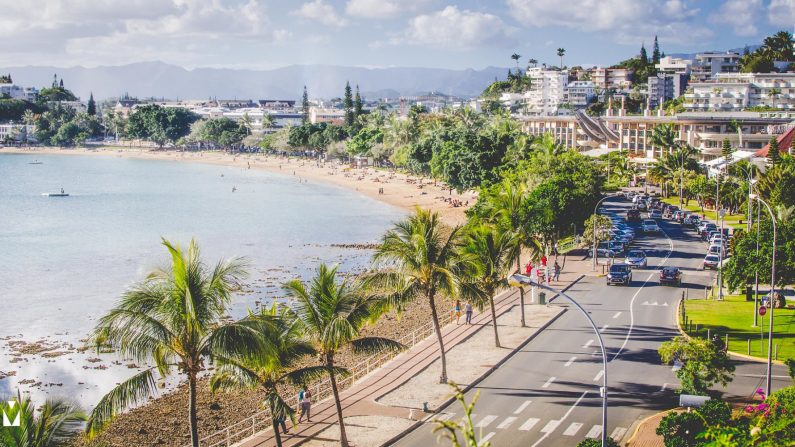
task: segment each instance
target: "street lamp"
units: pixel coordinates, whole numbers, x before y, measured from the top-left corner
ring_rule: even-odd
[[[769,396],[772,390],[772,345],[773,330],[774,312],[775,305],[774,301],[776,272],[775,268],[776,256],[776,222],[774,213],[768,203],[755,194],[750,194],[749,197],[758,201],[762,204],[764,204],[770,215],[773,228],[772,255],[771,278],[771,285],[769,297],[770,315],[768,342],[767,372],[766,385],[766,395]]]
[[[720,197],[719,193],[721,172],[719,171],[716,176],[716,193],[715,210],[716,218],[720,227],[721,241],[721,246],[718,253],[719,257],[718,280],[718,300],[723,300],[723,276],[722,272],[723,252],[723,214],[720,209]]]
[[[530,276],[517,274],[508,277],[508,281],[511,286],[520,287],[524,285],[528,285],[532,287],[539,287],[554,293],[565,298],[569,301],[586,317],[597,337],[601,352],[603,364],[602,389],[601,387],[602,403],[602,434],[601,432],[602,447],[607,447],[607,410],[608,406],[607,369],[607,359],[606,352],[601,334],[590,315],[579,303],[562,291],[553,288],[533,280]]]
[[[618,196],[621,194],[612,194],[604,197],[598,201],[594,208],[594,217],[592,229],[593,233],[593,254],[592,271],[595,271],[597,266],[597,227],[598,223],[597,216],[597,212],[599,207],[603,201],[609,198]]]

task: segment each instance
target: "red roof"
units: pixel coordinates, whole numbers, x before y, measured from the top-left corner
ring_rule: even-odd
[[[777,137],[780,152],[784,153],[788,153],[790,149],[795,138],[795,127],[791,127],[785,132]],[[769,149],[769,142],[761,149],[755,153],[755,157],[767,157]]]

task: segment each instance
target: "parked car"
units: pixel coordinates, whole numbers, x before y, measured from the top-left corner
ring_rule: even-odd
[[[717,231],[716,232],[712,232],[709,237],[709,243],[712,244],[716,244],[716,243],[724,245],[728,242],[727,240],[721,232]]]
[[[628,244],[626,244],[621,241],[614,240],[610,240],[609,242],[608,240],[608,248],[618,255],[622,254],[626,251]]]
[[[684,218],[686,214],[687,213],[681,210],[677,210],[679,211],[676,211],[673,218],[677,221],[677,222],[682,223]]]
[[[636,222],[641,221],[641,215],[639,210],[635,209],[632,209],[627,211],[626,216],[626,221],[629,222]]]
[[[632,250],[627,254],[625,262],[632,267],[638,267],[647,268],[647,258],[645,252],[642,250]]]
[[[607,285],[618,284],[629,285],[632,280],[632,274],[631,267],[627,264],[615,264],[611,266],[607,276]]]
[[[661,285],[664,284],[673,284],[677,286],[681,286],[681,270],[677,267],[664,267],[660,272],[659,280]]]
[[[646,202],[642,201],[639,201],[637,204],[637,209],[641,211],[645,211],[647,209],[647,205]]]
[[[720,262],[720,259],[718,255],[710,254],[709,254],[704,258],[703,263],[703,267],[705,270],[708,269],[717,269]]]
[[[648,218],[653,219],[658,219],[662,218],[662,214],[659,210],[653,209],[648,212]]]
[[[702,238],[706,240],[709,234],[712,232],[717,230],[717,226],[713,223],[707,223],[700,232]]]
[[[714,244],[709,246],[707,253],[709,254],[713,254],[719,256],[721,256],[725,258],[726,254],[725,247],[721,244]]]
[[[658,233],[660,230],[655,220],[649,219],[645,220],[644,220],[642,225],[642,229],[644,233]]]

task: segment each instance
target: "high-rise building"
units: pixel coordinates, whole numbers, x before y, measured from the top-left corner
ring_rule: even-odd
[[[545,67],[534,67],[527,70],[527,75],[530,79],[531,85],[530,89],[523,94],[523,110],[525,114],[534,115],[553,115],[557,114],[559,108],[565,99],[565,91],[568,84],[568,72],[564,70],[549,69]]]

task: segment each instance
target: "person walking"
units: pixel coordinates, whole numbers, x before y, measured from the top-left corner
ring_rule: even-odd
[[[307,418],[307,422],[311,422],[311,394],[309,390],[304,391],[303,389],[299,393],[300,411],[300,415],[298,421],[300,424],[305,414]]]
[[[275,418],[276,425],[277,431],[279,427],[281,427],[283,434],[289,434],[285,421],[287,421],[283,413]]]
[[[525,273],[527,276],[531,276],[532,272],[533,266],[531,262],[528,262],[525,267]]]
[[[471,320],[473,311],[472,306],[470,302],[467,302],[465,306],[466,319],[465,323],[468,325],[471,324]]]
[[[541,266],[546,267],[547,265],[547,258],[545,254],[543,254],[540,259],[541,265]]]
[[[560,280],[561,267],[557,260],[556,260],[553,267],[554,269],[554,273],[553,280],[557,282],[561,281]]]
[[[456,319],[456,324],[458,325],[460,321],[461,312],[461,308],[460,301],[456,299],[454,310],[455,315]]]

